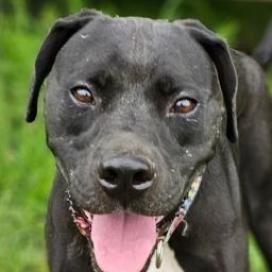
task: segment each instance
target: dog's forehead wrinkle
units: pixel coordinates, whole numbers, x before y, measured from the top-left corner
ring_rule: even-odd
[[[155,51],[157,51],[152,49],[154,49],[159,45],[157,44],[162,42],[162,41],[158,36],[157,29],[152,21],[148,21],[149,23],[135,19],[134,20],[135,25],[135,29],[132,33],[131,43],[132,43],[130,52],[129,56],[132,60],[132,62],[141,64],[141,66],[146,66],[149,64],[154,62],[155,56]],[[167,48],[165,45],[165,50],[166,52]]]

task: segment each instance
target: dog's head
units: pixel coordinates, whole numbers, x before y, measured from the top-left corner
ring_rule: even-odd
[[[156,218],[169,215],[179,206],[185,190],[203,167],[212,158],[219,140],[226,137],[231,141],[235,141],[237,137],[236,118],[235,114],[236,74],[228,48],[224,42],[196,21],[188,20],[171,22],[137,18],[111,18],[93,11],[85,11],[57,21],[51,30],[41,48],[36,61],[34,82],[32,87],[27,117],[27,121],[33,121],[36,115],[39,90],[45,78],[49,75],[45,103],[45,115],[48,144],[56,159],[58,167],[67,182],[73,202],[91,218],[92,228],[90,235],[96,260],[103,271],[139,271],[144,267],[156,243]]]

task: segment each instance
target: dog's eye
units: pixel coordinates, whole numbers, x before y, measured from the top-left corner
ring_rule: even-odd
[[[80,86],[73,88],[71,91],[71,93],[74,99],[78,102],[83,104],[94,105],[95,105],[95,99],[93,94],[90,89],[84,86]]]
[[[170,111],[171,113],[180,114],[186,114],[192,112],[195,108],[197,104],[197,101],[194,99],[186,97],[183,98],[179,99],[178,99],[173,106]]]

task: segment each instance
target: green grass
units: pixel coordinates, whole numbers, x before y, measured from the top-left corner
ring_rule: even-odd
[[[0,54],[1,58],[0,67],[0,155],[0,243],[0,272],[42,272],[47,271],[46,264],[44,236],[44,226],[46,206],[54,171],[54,162],[46,147],[41,108],[36,122],[30,125],[24,122],[27,98],[35,55],[43,38],[55,15],[53,11],[49,9],[45,11],[39,21],[34,23],[26,14],[22,4],[18,4],[16,14],[12,19],[0,14]],[[250,248],[251,272],[263,272],[267,271],[255,244],[251,242]],[[231,32],[233,25],[225,26],[218,26],[222,31]]]
[[[44,131],[41,114],[39,114],[38,122],[32,125],[25,124],[24,119],[29,86],[35,54],[41,41],[42,32],[46,33],[46,27],[37,32],[38,28],[33,30],[28,29],[30,25],[26,20],[18,18],[9,19],[1,17],[1,32],[0,53],[1,57],[0,70],[0,133],[1,137],[0,146],[0,163],[1,167],[0,176],[0,227],[1,231],[0,240],[0,271],[6,272],[29,271],[46,271],[46,263],[44,251],[44,241],[43,228],[47,198],[54,169],[53,162],[45,146]]]

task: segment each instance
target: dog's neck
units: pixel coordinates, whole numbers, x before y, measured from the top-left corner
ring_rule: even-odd
[[[170,272],[168,271],[175,272],[184,272],[184,271],[180,266],[180,265],[175,257],[175,255],[174,251],[170,248],[168,244],[166,244],[164,250],[164,256],[162,264],[160,268],[158,270],[156,267],[155,262],[156,264],[155,256],[154,254],[151,260],[151,263],[147,271],[148,272]]]

